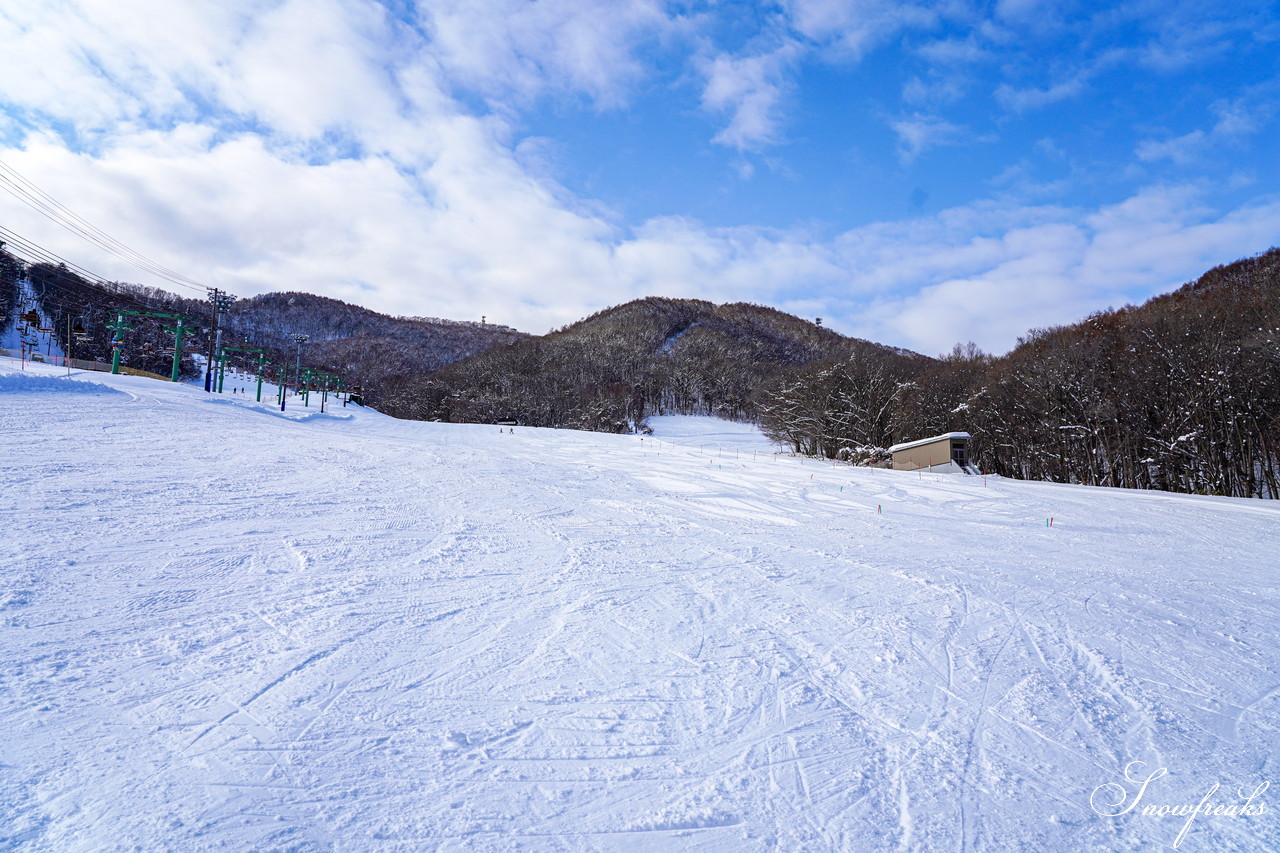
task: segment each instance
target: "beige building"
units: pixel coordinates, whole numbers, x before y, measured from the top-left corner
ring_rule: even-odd
[[[969,463],[967,443],[971,437],[967,432],[952,432],[933,437],[895,445],[889,448],[892,458],[893,470],[924,470],[942,473],[974,473],[976,469]]]

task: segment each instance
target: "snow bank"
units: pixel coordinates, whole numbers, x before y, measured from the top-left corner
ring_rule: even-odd
[[[121,394],[117,390],[98,383],[56,376],[31,374],[20,372],[0,372],[0,393],[46,393],[103,394],[108,395]]]

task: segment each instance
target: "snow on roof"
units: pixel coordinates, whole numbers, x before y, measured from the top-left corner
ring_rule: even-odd
[[[899,444],[890,447],[888,452],[892,453],[917,447],[948,439],[967,439],[971,438],[970,434],[966,432],[950,432],[932,437]]]

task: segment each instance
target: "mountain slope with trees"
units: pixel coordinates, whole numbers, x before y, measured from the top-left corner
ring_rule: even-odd
[[[1096,313],[1076,324],[1029,331],[1009,354],[993,358],[969,343],[937,359],[858,340],[774,309],[742,303],[718,305],[699,300],[647,298],[616,306],[538,338],[490,324],[386,316],[343,302],[303,293],[275,293],[239,301],[224,318],[224,343],[266,348],[277,364],[295,364],[294,333],[308,334],[303,364],[332,371],[365,388],[369,402],[398,417],[465,422],[513,418],[529,424],[616,432],[644,428],[645,417],[660,413],[707,414],[758,422],[767,435],[803,454],[881,465],[891,444],[958,429],[972,433],[971,459],[988,471],[1019,478],[1212,494],[1280,498],[1280,248],[1215,269],[1176,291],[1136,306]],[[27,308],[28,293],[64,350],[68,326],[82,324],[88,340],[74,344],[77,356],[107,360],[111,347],[106,324],[118,309],[181,313],[196,319],[187,349],[206,352],[209,303],[135,285],[90,281],[61,265],[24,263],[0,249],[0,309],[8,326]],[[166,321],[138,317],[125,337],[124,364],[167,375]]]
[[[853,356],[899,364],[927,361],[924,357],[843,336],[816,324],[771,308],[743,303],[715,305],[707,301],[650,297],[607,309],[550,334],[490,350],[439,370],[388,386],[377,402],[391,414],[422,419],[467,422],[514,418],[531,425],[575,428],[616,432],[642,428],[647,416],[661,413],[712,414],[735,419],[756,419],[758,389],[775,375],[815,362]]]
[[[530,337],[506,326],[440,319],[392,317],[341,301],[305,293],[272,293],[237,301],[222,318],[224,345],[266,349],[271,363],[293,367],[298,359],[293,334],[309,336],[303,350],[303,365],[340,375],[350,384],[373,389],[392,378],[441,367],[487,348]],[[198,371],[189,354],[209,351],[210,305],[207,301],[134,284],[94,281],[61,264],[27,263],[0,248],[0,311],[5,329],[13,325],[18,314],[33,308],[50,325],[52,342],[65,352],[71,347],[77,357],[102,361],[110,360],[112,333],[106,326],[121,310],[183,315],[189,319],[184,344],[183,375],[191,377]],[[171,367],[173,335],[165,331],[172,321],[132,315],[123,339],[122,364],[168,376]],[[84,331],[83,340],[69,341],[68,330],[79,325]],[[231,361],[247,368],[257,361],[237,353]],[[24,304],[23,293],[29,296],[33,304]]]
[[[1143,305],[1096,313],[1077,324],[1030,331],[1005,357],[990,357],[970,345],[929,363],[913,376],[887,375],[877,366],[844,359],[814,366],[765,390],[760,425],[774,438],[808,454],[859,459],[884,458],[887,444],[963,429],[973,434],[972,458],[986,470],[1018,478],[1226,495],[1280,497],[1280,249],[1272,251],[1211,270],[1195,281]]]
[[[404,375],[437,370],[453,362],[493,347],[525,339],[530,336],[505,326],[431,318],[393,317],[342,301],[301,292],[280,292],[257,296],[236,302],[226,316],[226,328],[233,334],[274,351],[295,353],[294,333],[310,336],[304,347],[304,363],[343,376],[349,384],[360,385],[376,395],[382,385]]]

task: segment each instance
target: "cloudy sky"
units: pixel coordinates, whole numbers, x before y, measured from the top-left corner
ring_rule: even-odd
[[[194,279],[244,296],[275,290],[308,290],[395,314],[492,320],[540,333],[608,305],[650,294],[765,303],[824,321],[841,331],[934,354],[967,339],[1000,353],[1028,328],[1058,324],[1171,289],[1210,267],[1280,245],[1280,14],[1271,0],[1132,0],[1128,2],[788,0],[779,3],[610,0],[4,0],[0,14],[0,160],[121,242]],[[0,193],[0,224],[108,277],[164,285],[80,240]]]

